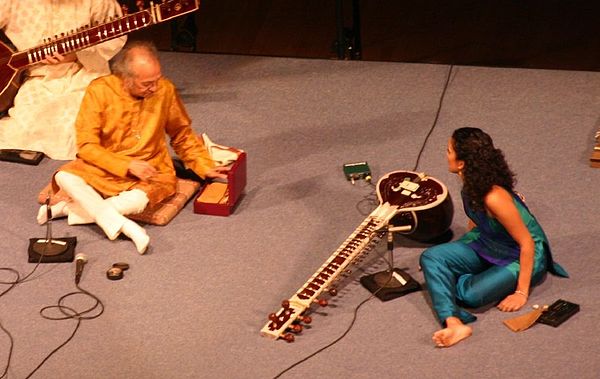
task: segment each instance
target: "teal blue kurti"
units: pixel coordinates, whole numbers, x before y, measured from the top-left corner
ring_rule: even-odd
[[[520,247],[500,223],[485,212],[473,210],[469,205],[468,199],[463,195],[463,204],[466,214],[477,226],[456,241],[438,245],[425,250],[421,257],[421,264],[434,309],[439,320],[443,325],[448,317],[457,317],[466,323],[474,321],[476,317],[459,307],[462,305],[474,308],[500,301],[515,291],[520,267],[519,261]],[[548,240],[541,226],[518,195],[513,194],[513,201],[532,237],[535,245],[534,264],[531,281],[531,286],[538,284],[543,278],[546,271],[565,277],[569,276],[560,265],[553,262]]]

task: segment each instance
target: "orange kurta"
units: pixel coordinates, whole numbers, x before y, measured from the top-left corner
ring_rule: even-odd
[[[140,189],[147,193],[151,204],[156,204],[176,192],[176,176],[167,143],[167,134],[174,150],[186,166],[202,177],[215,165],[210,158],[207,149],[191,128],[191,121],[172,83],[166,79],[160,79],[157,92],[147,98],[141,99],[134,98],[124,89],[122,80],[113,74],[94,80],[86,90],[76,122],[76,130],[78,151],[77,159],[64,165],[59,169],[78,175],[105,197],[114,196],[123,191],[134,189]],[[159,172],[149,181],[142,181],[128,173],[129,163],[135,159],[148,161]]]

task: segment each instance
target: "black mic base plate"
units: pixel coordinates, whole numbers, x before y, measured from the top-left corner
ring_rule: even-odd
[[[385,271],[361,277],[360,281],[363,286],[381,300],[385,302],[410,293],[421,290],[421,285],[416,281],[407,273],[397,268],[392,271]]]
[[[29,240],[28,257],[28,263],[50,263],[73,262],[75,253],[75,249],[77,241],[76,237],[65,237],[63,238],[54,238],[48,241],[44,238],[32,238]]]

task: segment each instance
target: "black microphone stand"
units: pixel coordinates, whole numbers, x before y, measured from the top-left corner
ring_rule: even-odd
[[[412,226],[404,226],[396,227],[389,224],[385,229],[387,234],[387,249],[389,257],[389,265],[387,270],[364,276],[360,280],[361,284],[381,300],[386,301],[396,298],[421,289],[420,284],[413,279],[408,273],[398,268],[394,268],[393,257],[394,244],[393,237],[393,232],[407,232],[411,230]]]
[[[76,243],[76,237],[69,237],[53,239],[52,232],[52,225],[53,217],[50,205],[50,199],[49,195],[45,202],[47,215],[46,230],[46,235],[44,239],[38,239],[34,238],[30,239],[29,254],[29,262],[34,263],[69,262],[73,261],[73,256]]]

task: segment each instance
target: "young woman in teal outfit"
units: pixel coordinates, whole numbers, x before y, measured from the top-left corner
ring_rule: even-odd
[[[462,196],[464,208],[469,220],[469,231],[456,241],[435,246],[424,251],[420,260],[434,310],[443,328],[433,334],[433,340],[437,347],[449,347],[470,336],[473,330],[467,324],[476,320],[475,316],[464,310],[460,305],[475,308],[498,302],[497,308],[507,313],[521,309],[527,302],[531,287],[539,283],[547,271],[566,277],[567,273],[557,264],[552,261],[548,240],[540,225],[514,190],[515,180],[501,150],[495,148],[489,135],[477,128],[461,128],[455,130],[448,143],[447,155],[449,171],[458,175],[463,181]]]

